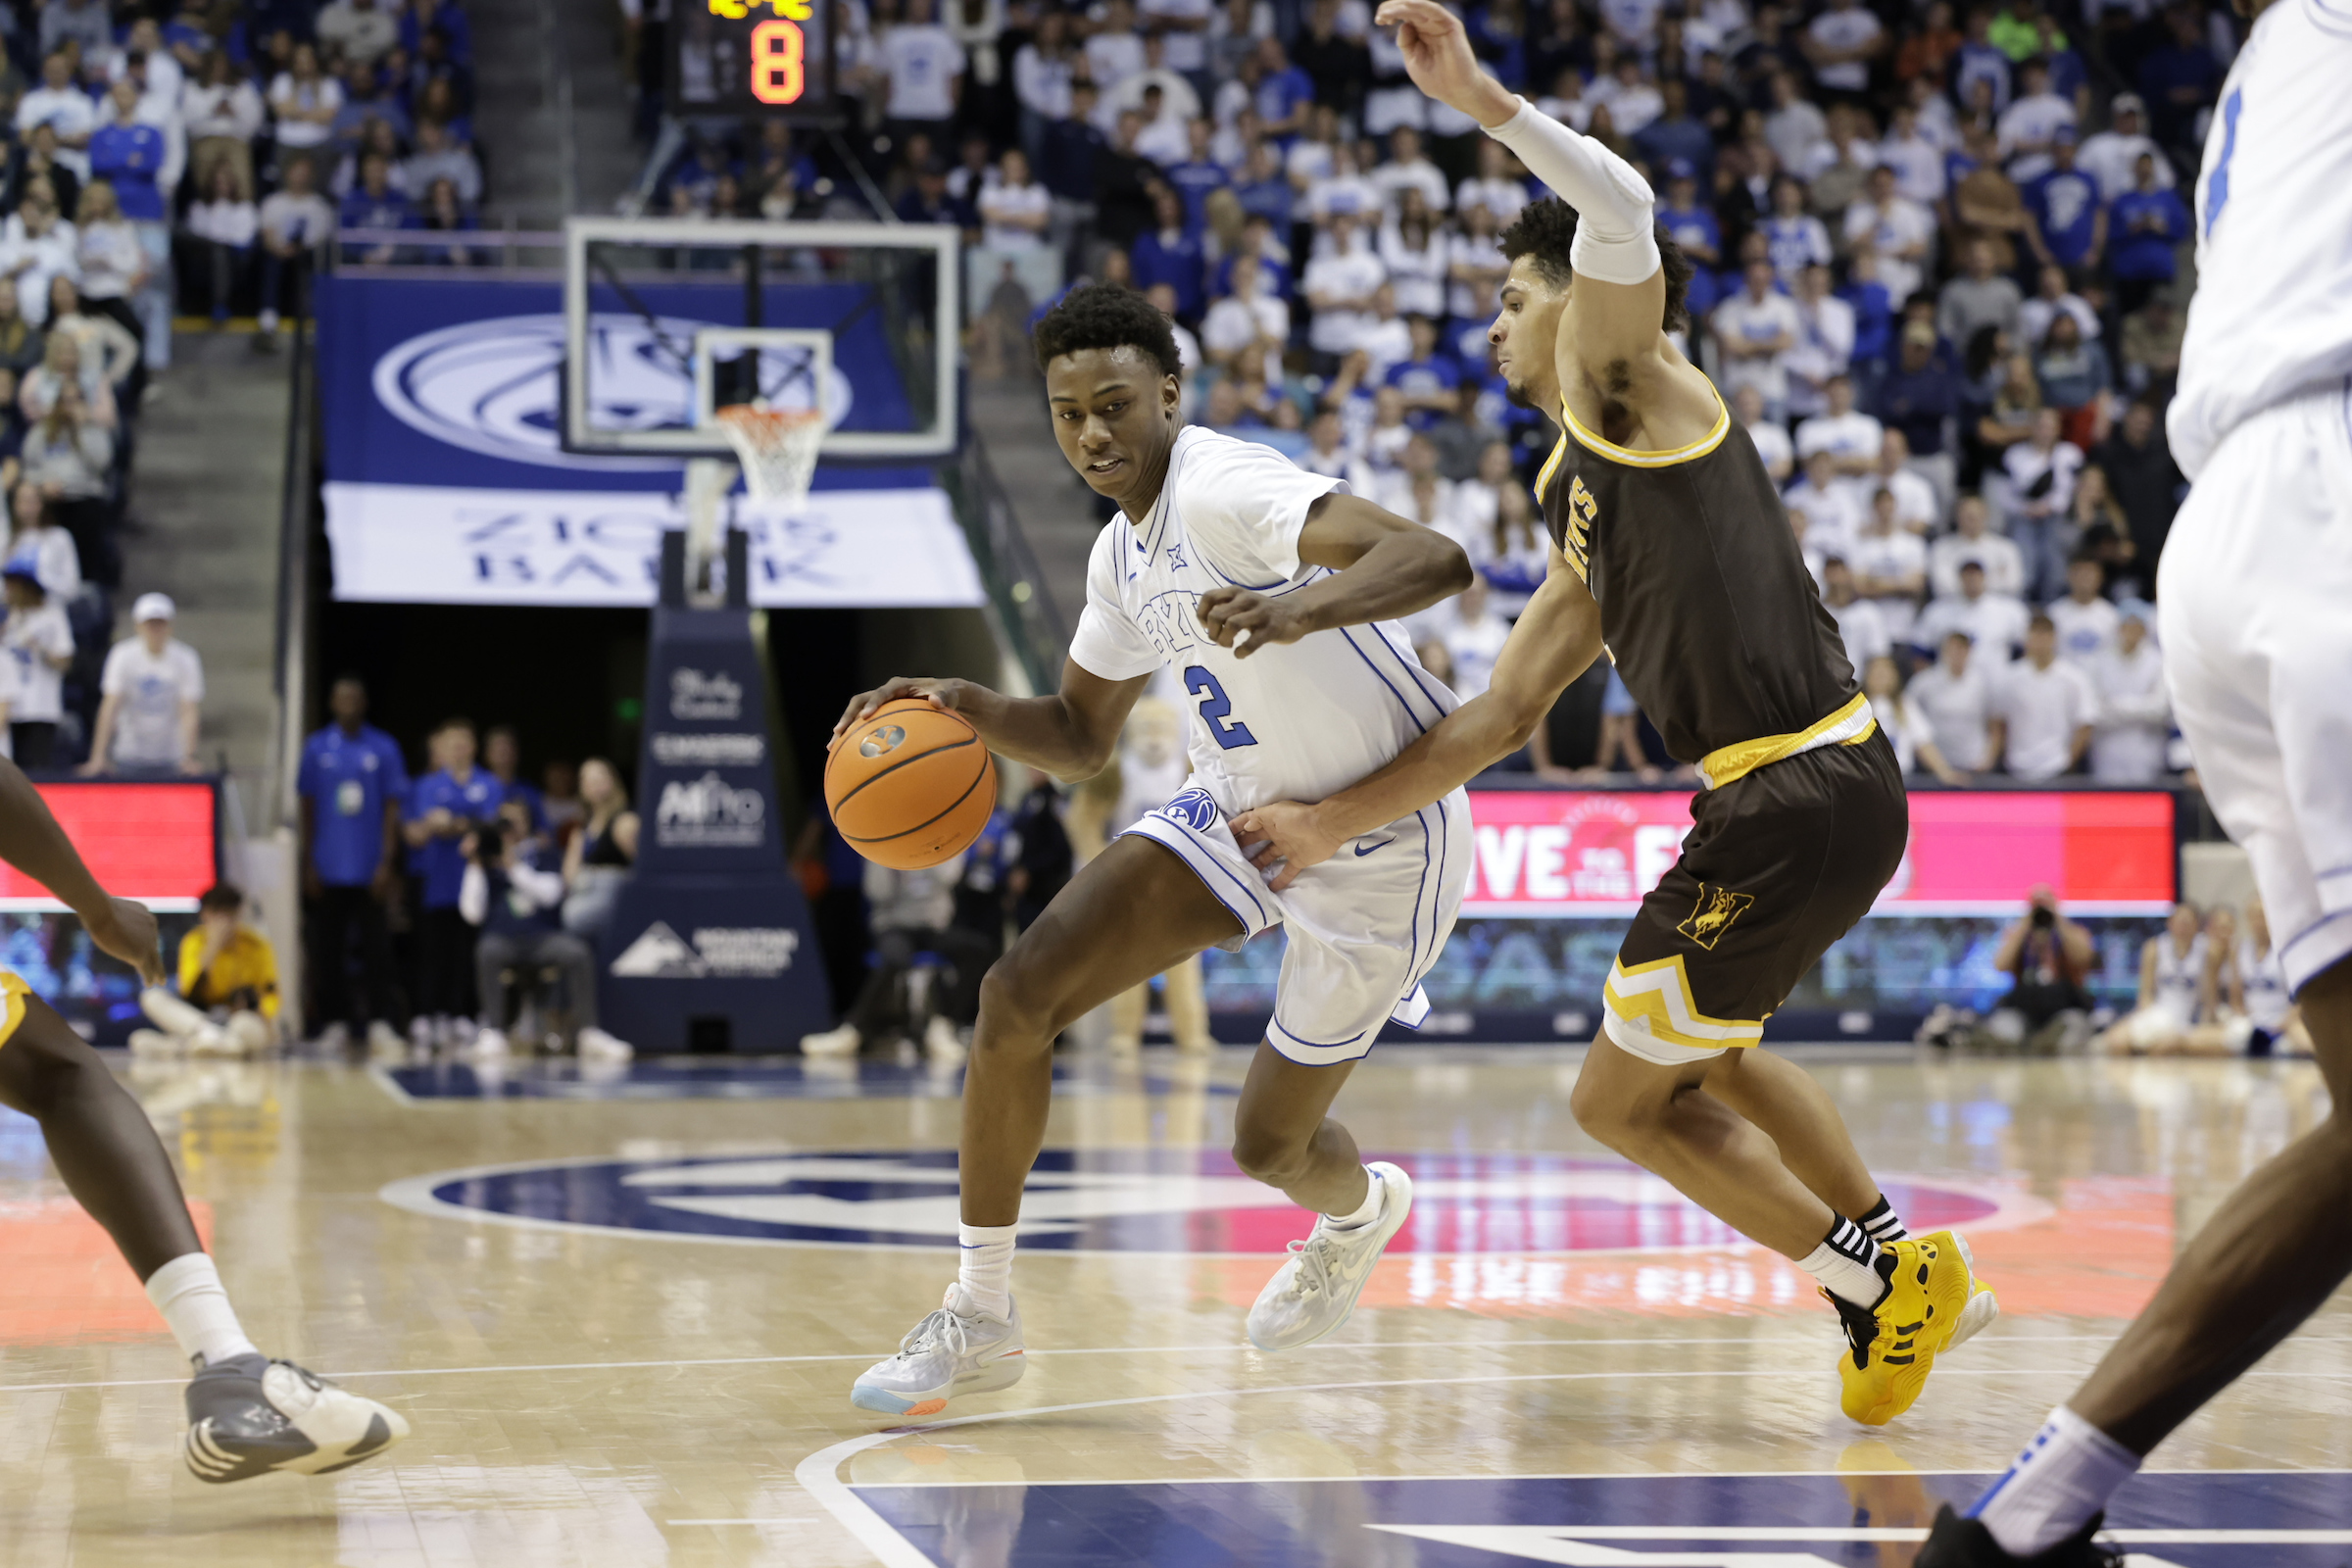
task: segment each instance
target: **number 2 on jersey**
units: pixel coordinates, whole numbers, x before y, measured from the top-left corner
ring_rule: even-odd
[[[1232,710],[1231,702],[1215,677],[1201,665],[1187,666],[1184,672],[1184,685],[1188,693],[1200,698],[1199,715],[1220,747],[1228,750],[1256,745],[1256,740],[1245,723],[1227,721]]]

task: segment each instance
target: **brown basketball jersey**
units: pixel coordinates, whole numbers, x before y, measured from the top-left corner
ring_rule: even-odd
[[[1696,765],[1716,785],[1808,745],[1858,738],[1870,724],[1835,620],[1817,595],[1775,487],[1746,432],[1724,411],[1707,437],[1676,452],[1641,452],[1620,447],[1586,429],[1562,407],[1563,435],[1535,486],[1553,541],[1599,605],[1605,644],[1627,688],[1660,733],[1672,757]]]

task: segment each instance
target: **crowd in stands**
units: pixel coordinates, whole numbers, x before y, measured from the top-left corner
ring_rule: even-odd
[[[2186,314],[2190,182],[2240,23],[2204,1],[1824,0],[1481,0],[1462,9],[1477,50],[1498,78],[1636,163],[1657,192],[1660,220],[1694,266],[1686,350],[1713,375],[1787,494],[1788,514],[1858,672],[1919,777],[1956,781],[1992,770],[2034,781],[2072,772],[2143,783],[2167,770],[2169,723],[2152,642],[2154,564],[2182,486],[2162,433]],[[1542,570],[1545,541],[1524,491],[1557,432],[1504,399],[1483,337],[1506,265],[1496,236],[1541,190],[1500,145],[1414,88],[1365,0],[836,0],[855,147],[904,218],[965,229],[972,309],[1027,314],[1081,277],[1146,289],[1181,324],[1192,419],[1267,442],[1468,544],[1488,587],[1415,628],[1459,688],[1478,690],[1500,634]],[[700,124],[658,192],[661,211],[811,216],[856,208],[847,173],[774,124]],[[1603,694],[1595,749],[1645,770],[1666,760],[1627,698]]]
[[[495,1063],[565,1031],[583,1061],[626,1061],[632,1049],[599,1027],[593,956],[636,857],[638,823],[621,771],[605,759],[548,761],[536,786],[521,777],[518,735],[505,724],[480,733],[462,716],[443,721],[425,741],[425,770],[413,776],[400,743],[367,721],[367,691],[348,675],[329,690],[330,722],[307,739],[298,775],[310,1017],[331,1049],[362,1039],[379,1059],[405,1060],[412,1050],[458,1049],[479,1064]]]
[[[0,634],[0,740],[25,767],[115,771],[194,770],[203,669],[196,652],[171,636],[175,611],[165,595],[146,595],[132,615],[138,631],[111,647],[125,504],[142,413],[172,363],[173,318],[185,305],[223,323],[233,312],[259,316],[258,346],[271,346],[282,311],[300,311],[313,255],[341,228],[471,228],[482,177],[470,131],[470,44],[465,12],[451,0],[270,0],[126,5],[101,0],[17,0],[0,5],[0,480],[10,528],[0,567],[8,611]],[[419,259],[463,262],[466,251],[416,247]]]

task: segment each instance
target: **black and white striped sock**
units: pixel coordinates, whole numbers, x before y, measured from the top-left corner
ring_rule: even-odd
[[[1887,1199],[1883,1194],[1877,1203],[1856,1221],[1876,1244],[1885,1245],[1904,1240],[1910,1235]]]
[[[1822,1243],[1807,1256],[1797,1260],[1799,1266],[1834,1295],[1863,1307],[1874,1306],[1886,1292],[1886,1281],[1874,1265],[1880,1248],[1860,1226],[1841,1217],[1837,1219]]]

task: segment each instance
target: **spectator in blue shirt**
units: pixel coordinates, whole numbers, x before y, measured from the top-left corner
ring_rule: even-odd
[[[334,721],[306,740],[298,774],[303,892],[310,918],[310,972],[316,983],[312,1014],[325,1023],[324,1038],[338,1048],[355,1032],[364,1032],[372,1054],[389,1057],[401,1054],[399,1004],[384,908],[396,886],[399,812],[411,786],[400,751],[390,736],[366,723],[367,693],[359,677],[347,675],[333,683],[328,706]],[[350,985],[351,949],[356,933],[362,984],[356,993]]]
[[[1283,170],[1277,144],[1267,139],[1251,146],[1242,176],[1233,188],[1244,214],[1264,220],[1277,232],[1290,232],[1297,193]]]
[[[368,153],[360,164],[360,179],[344,198],[337,218],[341,229],[395,230],[413,226],[416,209],[408,196],[391,185],[390,162],[378,153]],[[382,265],[398,260],[400,246],[389,241],[371,244],[365,248],[345,247],[346,261]]]
[[[1455,407],[1462,372],[1455,361],[1438,351],[1438,325],[1427,317],[1417,316],[1408,318],[1412,357],[1390,366],[1383,383],[1398,390],[1405,405],[1407,421],[1415,430],[1427,430]]]
[[[498,783],[502,800],[520,800],[529,808],[533,830],[544,834],[550,827],[543,792],[536,786],[519,780],[519,745],[517,733],[512,725],[498,724],[485,731],[482,743],[482,765]]]
[[[1656,216],[1692,264],[1693,273],[1687,304],[1692,319],[1704,320],[1720,298],[1714,270],[1722,263],[1722,231],[1714,212],[1699,199],[1695,169],[1689,159],[1675,158],[1665,164],[1668,199]]]
[[[2191,165],[2196,161],[2196,121],[2200,112],[2214,105],[2224,71],[2202,37],[2204,12],[2188,5],[2175,5],[2165,16],[2170,40],[2141,59],[2137,74],[2137,87],[2150,112],[2152,133],[2159,142],[2180,151]]]
[[[1093,82],[1082,80],[1072,83],[1070,116],[1046,122],[1036,163],[1036,176],[1052,195],[1057,214],[1067,207],[1082,208],[1085,217],[1092,218],[1096,197],[1098,157],[1107,145],[1102,131],[1092,122],[1099,94]]]
[[[1232,280],[1237,267],[1254,266],[1260,273],[1260,293],[1270,298],[1278,297],[1295,304],[1295,279],[1288,253],[1273,227],[1263,218],[1253,215],[1246,220],[1242,240],[1235,252],[1218,263],[1209,295],[1216,299],[1235,292]]]
[[[2055,262],[2075,276],[2097,267],[2107,241],[2108,221],[2095,177],[2076,166],[2076,135],[2071,126],[2059,128],[2052,146],[2053,168],[2027,185],[2023,195],[2034,224],[2027,230],[2028,241],[2041,263]]]
[[[1204,204],[1210,193],[1232,184],[1230,173],[1210,155],[1213,123],[1205,119],[1196,119],[1189,123],[1190,153],[1186,160],[1167,169],[1165,177],[1183,199],[1187,230],[1196,235],[1201,232],[1205,224]]]
[[[1204,252],[1200,234],[1186,226],[1184,205],[1175,192],[1162,186],[1154,196],[1159,225],[1139,238],[1131,251],[1133,287],[1147,293],[1154,284],[1166,283],[1173,289],[1177,301],[1176,318],[1187,322],[1198,322],[1203,306]]]
[[[1315,83],[1305,71],[1290,63],[1280,38],[1270,36],[1259,40],[1257,59],[1262,74],[1254,91],[1252,103],[1264,133],[1276,138],[1285,147],[1305,129],[1315,102]]]
[[[172,283],[170,196],[158,183],[169,148],[162,130],[137,119],[140,101],[138,84],[127,74],[115,82],[109,93],[107,120],[93,132],[87,151],[93,180],[111,183],[118,210],[135,233],[145,260],[145,272],[132,298],[141,327],[144,365],[152,371],[168,367],[174,293]]]
[[[1956,458],[1946,440],[1945,425],[1961,414],[1962,381],[1946,357],[1939,353],[1936,328],[1925,319],[1913,319],[1902,327],[1900,355],[1881,386],[1876,413],[1885,427],[1902,432],[1912,455],[1912,466],[1929,473],[1941,497],[1953,495],[1957,479]]]
[[[2191,221],[2188,211],[2176,189],[2158,188],[2155,156],[2143,153],[2136,163],[2135,188],[2117,198],[2111,209],[2110,226],[2114,247],[2110,272],[2116,280],[2119,310],[2127,316],[2138,311],[2156,289],[2171,283],[2176,278],[2179,246],[2190,237]]]
[[[1688,87],[1679,76],[1669,75],[1658,84],[1664,107],[1659,115],[1631,138],[1638,153],[1654,168],[1669,168],[1678,161],[1689,163],[1696,175],[1711,183],[1715,159],[1715,142],[1706,125],[1690,114]]]
[[[430,739],[430,755],[437,768],[416,783],[410,794],[402,834],[411,851],[409,867],[421,881],[417,925],[418,966],[414,1033],[419,1044],[458,1044],[459,1020],[470,1020],[474,1012],[472,974],[474,929],[460,912],[459,900],[466,862],[462,843],[477,824],[494,820],[504,795],[497,778],[475,766],[478,740],[470,720],[455,717],[445,720]]]

